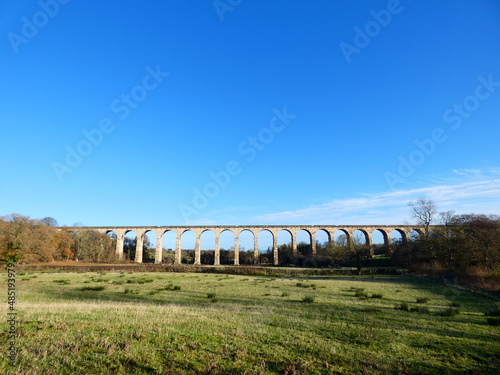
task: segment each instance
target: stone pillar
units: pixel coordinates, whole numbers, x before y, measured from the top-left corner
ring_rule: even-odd
[[[144,233],[137,233],[136,242],[135,262],[138,263],[142,263],[143,259],[143,247]]]
[[[329,232],[329,242],[333,248],[335,246],[335,242],[334,238],[335,230]]]
[[[405,230],[407,231],[402,230],[403,233],[402,234],[403,243],[406,244],[410,242],[411,240],[411,230]]]
[[[390,255],[391,253],[392,246],[391,245],[391,239],[390,234],[392,230],[391,229],[381,230],[383,229],[378,229],[382,234],[383,235],[385,250],[385,255]]]
[[[274,265],[278,265],[279,264],[278,251],[278,242],[277,233],[272,233],[273,237],[273,263]]]
[[[239,241],[238,234],[235,233],[234,242],[234,265],[239,265]]]
[[[200,233],[196,233],[195,252],[195,256],[194,265],[199,265],[201,264],[201,260],[200,243],[200,238],[201,234]]]
[[[374,249],[372,243],[370,234],[368,230],[363,230],[364,234],[365,234],[365,238],[366,244],[369,250],[369,256],[371,259],[374,255]]]
[[[259,264],[259,257],[258,240],[258,233],[252,232],[254,235],[254,263],[255,265]]]
[[[346,234],[346,238],[347,242],[346,244],[350,250],[351,249],[352,249],[353,242],[352,239],[353,235],[353,231],[350,229],[344,229],[344,233]]]
[[[292,253],[294,257],[296,257],[298,256],[297,241],[297,231],[293,231],[295,232],[292,232],[291,241],[292,249]]]
[[[181,235],[180,233],[176,233],[176,239],[175,258],[175,264],[179,264],[179,266],[182,262],[181,251]]]
[[[123,231],[115,231],[117,237],[116,246],[116,251],[115,249],[116,256],[118,260],[123,260],[123,253],[124,239],[124,235],[125,235]]]
[[[311,244],[311,248],[312,256],[315,256],[316,254],[316,232],[310,232]]]
[[[162,252],[163,248],[162,243],[162,236],[161,232],[156,232],[157,238],[156,245],[155,262],[156,264],[161,263],[162,263]]]
[[[220,232],[216,233],[215,234],[215,241],[214,260],[214,265],[218,266],[219,264],[220,266]]]

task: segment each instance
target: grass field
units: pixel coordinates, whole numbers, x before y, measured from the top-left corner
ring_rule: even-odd
[[[407,276],[279,277],[176,273],[72,273],[26,272],[18,274],[16,279],[18,333],[16,366],[11,368],[5,354],[0,363],[0,372],[16,374],[319,374],[452,374],[462,373],[496,374],[500,365],[500,327],[488,324],[484,313],[499,306],[491,300]],[[7,337],[7,325],[4,317],[3,338]],[[4,301],[3,311],[6,318],[7,305]],[[5,276],[2,286],[5,291]]]

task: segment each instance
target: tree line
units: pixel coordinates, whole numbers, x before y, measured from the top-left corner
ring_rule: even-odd
[[[363,267],[377,265],[373,258],[373,254],[384,255],[384,265],[408,268],[426,265],[463,273],[479,270],[500,276],[500,217],[496,215],[466,214],[456,214],[452,211],[438,212],[437,207],[432,200],[420,199],[409,204],[411,214],[421,229],[420,235],[406,240],[398,240],[388,244],[367,246],[363,239],[342,235],[334,241],[316,244],[316,253],[312,254],[311,245],[303,242],[297,244],[297,252],[293,253],[291,243],[278,246],[278,264],[282,266],[325,267],[356,267],[360,272]],[[4,260],[26,263],[33,263],[66,260],[76,260],[90,262],[115,262],[116,237],[101,233],[94,230],[81,230],[77,234],[59,228],[55,219],[48,217],[41,219],[33,219],[17,214],[0,217],[0,257]],[[255,260],[253,250],[239,252],[240,264],[274,264],[272,247],[269,247],[266,251],[259,253],[259,259]],[[125,238],[124,243],[125,260],[135,260],[136,239]],[[155,251],[146,235],[144,239],[143,258],[144,262],[154,262]],[[220,264],[225,265],[234,264],[234,249],[220,249]],[[214,250],[203,250],[201,254],[201,264],[214,264],[215,254]],[[163,249],[162,263],[174,263],[175,252],[171,249]],[[193,263],[195,254],[193,250],[182,250],[182,263]]]
[[[24,263],[39,263],[66,260],[79,260],[89,262],[108,262],[114,260],[115,246],[114,240],[107,235],[93,230],[87,230],[79,231],[78,236],[74,233],[57,228],[57,221],[52,218],[34,219],[18,214],[12,214],[0,217],[0,258],[4,261]]]
[[[438,212],[437,207],[432,200],[421,199],[417,201],[409,203],[413,216],[423,228],[422,234],[408,242],[395,244],[394,254],[393,256],[395,263],[407,267],[414,267],[420,265],[432,265],[447,270],[467,274],[479,270],[500,276],[500,217],[496,215],[470,214],[457,214],[453,211]],[[440,226],[430,229],[431,224],[439,224]]]

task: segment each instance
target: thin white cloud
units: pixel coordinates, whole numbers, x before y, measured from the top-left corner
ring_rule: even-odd
[[[486,180],[465,182],[460,183],[381,193],[368,194],[362,197],[356,198],[337,199],[320,205],[313,205],[298,210],[278,212],[257,216],[254,221],[269,224],[293,224],[297,223],[308,224],[387,224],[396,224],[409,219],[408,201],[424,197],[434,200],[440,210],[454,209],[457,213],[464,212],[470,212],[491,214],[500,212],[500,179],[495,178]],[[468,176],[477,172],[469,170],[460,172]],[[482,210],[477,212],[475,208]]]
[[[365,194],[353,197],[335,199],[324,203],[311,205],[300,209],[274,212],[266,214],[251,214],[260,210],[256,207],[228,207],[218,210],[206,211],[204,215],[189,223],[190,225],[259,224],[328,224],[332,225],[367,224],[402,224],[411,221],[408,202],[423,197],[434,200],[438,207],[439,211],[453,210],[457,213],[471,213],[500,214],[500,168],[486,168],[484,169],[457,169],[435,177],[438,182],[431,186],[414,189]]]

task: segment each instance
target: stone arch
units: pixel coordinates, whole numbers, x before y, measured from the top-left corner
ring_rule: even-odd
[[[236,253],[233,248],[236,248],[237,244],[236,234],[235,231],[229,228],[225,228],[221,230],[219,237],[220,239],[219,260],[219,264],[228,265],[234,264],[235,260]]]
[[[414,241],[418,239],[424,235],[424,232],[419,228],[410,228],[408,235],[408,237],[410,241]]]
[[[119,254],[118,243],[118,234],[116,230],[111,229],[107,229],[102,231],[102,233],[104,233],[110,237],[114,246],[115,250],[115,255],[117,259],[119,259],[118,254]]]
[[[156,258],[156,245],[158,240],[156,232],[152,229],[146,229],[142,234],[142,247],[141,251],[142,253],[142,257],[141,262],[146,263],[151,263],[155,262]],[[148,244],[148,240],[150,246],[146,247]]]
[[[170,229],[162,229],[159,233],[159,241],[161,241],[161,252],[160,263],[165,263],[170,264],[177,263],[176,254],[177,256],[177,238],[178,234],[174,230]]]
[[[206,265],[210,264],[214,264],[215,260],[215,242],[216,234],[213,230],[209,229],[203,229],[200,234],[199,239],[200,263]],[[207,246],[207,243],[212,244]]]
[[[114,232],[116,235],[116,245],[115,252],[116,258],[120,261],[124,259],[124,244],[125,230],[121,229],[117,229],[113,228],[114,229],[108,229],[106,232],[107,235],[110,232]]]
[[[391,241],[390,240],[391,245],[393,244],[395,236],[394,238],[393,233],[395,232],[400,235],[401,239],[401,241],[403,244],[407,242],[408,239],[407,234],[404,230],[398,228],[394,228],[390,233],[390,237]]]
[[[371,251],[370,249],[371,254],[375,255],[379,255],[384,254],[388,255],[390,251],[389,249],[390,245],[390,239],[388,234],[386,230],[381,228],[377,228],[372,230],[371,235]],[[382,239],[382,243],[378,242],[377,243],[374,235],[378,233],[381,235]]]
[[[287,233],[290,237],[290,243],[294,242],[293,241],[294,234],[290,229],[286,228],[280,228],[282,229],[278,229],[274,234],[274,235],[278,236],[278,244],[280,243],[279,238],[281,233],[285,234]],[[280,236],[283,237],[283,236],[284,235]]]
[[[138,256],[137,247],[139,240],[139,234],[136,230],[132,229],[126,229],[124,232],[123,253],[124,260],[137,260]],[[133,236],[129,235],[133,232]]]
[[[323,228],[320,228],[314,232],[314,244],[315,254],[318,250],[318,246],[322,249],[323,249],[331,243],[332,239],[332,235],[328,230]]]
[[[373,250],[370,236],[368,232],[368,231],[363,228],[356,228],[352,233],[352,244],[355,245],[357,244],[362,247],[366,247],[368,251],[370,256],[373,256],[372,250]],[[364,238],[364,242],[363,244],[363,240]]]
[[[296,233],[296,242],[297,254],[300,254],[305,257],[310,256],[315,253],[315,249],[314,236],[313,232],[307,228],[301,227]],[[308,241],[303,241],[304,233],[308,237]]]
[[[187,227],[185,228],[181,228],[180,231],[180,236],[184,235],[187,232],[191,232],[195,233],[194,229],[192,228]]]
[[[247,228],[243,228],[238,234],[238,242],[240,246],[239,259],[240,264],[248,265],[255,264],[256,259],[258,259],[258,251],[256,257],[255,252],[255,235],[252,230]]]
[[[348,246],[352,240],[351,235],[347,229],[341,228],[337,228],[333,233],[333,239],[335,246]],[[342,237],[343,235],[345,238],[345,242]]]
[[[274,244],[276,236],[274,234],[270,229],[265,228],[263,229],[258,229],[257,235],[259,247],[259,263],[263,263],[266,264],[270,263],[274,263]],[[269,244],[269,240],[264,237],[271,237],[270,239],[271,245],[264,251],[266,252],[261,252],[262,244],[264,241]],[[273,252],[269,253],[270,247]]]
[[[316,243],[318,238],[318,233],[320,233],[321,232],[326,234],[326,240],[327,242],[331,242],[332,240],[332,233],[327,229],[323,228],[319,228],[315,231],[315,235]]]
[[[372,245],[371,244],[371,240],[370,236],[366,230],[362,228],[356,228],[353,232],[352,234],[352,238],[364,237],[365,243],[368,246]],[[357,235],[360,233],[361,233],[361,235]]]
[[[188,264],[196,264],[196,240],[197,236],[195,230],[188,228],[184,228],[186,229],[181,230],[179,235],[180,239],[180,245],[181,263]]]
[[[277,249],[278,255],[278,264],[290,264],[294,263],[295,252],[294,249],[294,233],[290,229],[286,228],[282,228],[275,231]]]

